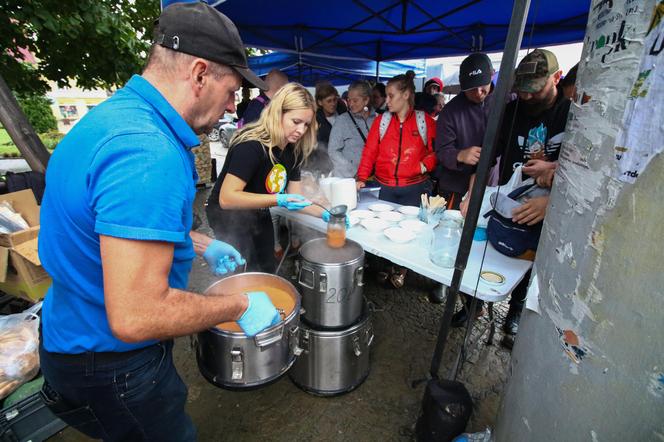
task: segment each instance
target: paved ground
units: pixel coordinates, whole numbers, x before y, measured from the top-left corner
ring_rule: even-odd
[[[188,411],[197,425],[200,441],[307,441],[312,440],[335,441],[408,441],[413,439],[413,432],[423,392],[423,383],[414,389],[411,382],[426,376],[443,307],[427,302],[426,293],[433,285],[424,278],[410,273],[405,289],[397,290],[382,287],[370,276],[365,287],[365,296],[375,307],[372,317],[375,335],[371,358],[371,372],[366,382],[353,392],[333,398],[315,397],[300,390],[286,376],[270,386],[247,392],[226,391],[209,384],[199,373],[189,339],[183,338],[177,340],[174,354],[176,366],[189,388]],[[500,400],[500,396],[507,378],[510,353],[496,344],[473,351],[460,376],[473,396],[475,407],[468,430],[479,431],[493,424]],[[189,287],[194,291],[202,291],[213,281],[204,262],[197,259]],[[463,330],[455,329],[450,339],[443,367],[447,372],[451,366],[463,337]],[[75,441],[86,440],[69,428],[52,440]],[[292,262],[287,262],[281,274],[288,277],[292,272]],[[506,306],[497,306],[499,322],[504,317]],[[486,325],[486,318],[479,321],[478,326]],[[499,331],[495,343],[502,337]]]

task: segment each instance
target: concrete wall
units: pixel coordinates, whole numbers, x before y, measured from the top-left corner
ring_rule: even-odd
[[[652,19],[658,3],[658,18],[664,20],[664,2],[652,0],[593,0],[577,85],[579,95],[572,109],[536,263],[537,276],[532,282],[539,290],[539,313],[525,310],[512,357],[512,372],[499,413],[495,432],[497,441],[664,441],[664,160],[661,155],[639,156],[641,173],[621,173],[621,162],[634,157],[638,149],[660,151],[664,145],[663,77],[664,53],[647,55],[653,47],[664,41],[664,24]],[[659,63],[659,75],[637,82],[638,75]]]

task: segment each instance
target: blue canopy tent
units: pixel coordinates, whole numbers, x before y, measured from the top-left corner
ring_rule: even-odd
[[[423,78],[425,74],[425,63],[420,61],[409,64],[398,62],[390,62],[378,63],[374,61],[360,60],[332,59],[310,55],[301,55],[286,53],[274,52],[267,55],[249,57],[249,67],[260,76],[264,75],[273,69],[278,69],[287,74],[291,80],[297,81],[306,86],[314,86],[318,81],[326,80],[335,85],[343,85],[359,79],[372,80],[376,78],[377,69],[379,69],[379,78],[384,81],[396,75],[401,74],[409,70],[413,70],[418,78]]]
[[[497,135],[511,85],[519,48],[530,48],[583,41],[591,0],[450,0],[338,0],[330,2],[316,2],[309,0],[275,0],[250,4],[247,0],[219,0],[213,5],[237,24],[245,45],[300,54],[313,54],[341,58],[381,61],[465,55],[473,51],[503,52],[499,78],[494,93],[494,102],[499,104],[491,107],[475,181],[456,259],[429,373],[431,381],[437,381],[460,285],[467,263],[493,156],[497,149]],[[456,379],[458,363],[452,375]]]
[[[472,51],[500,51],[504,49],[514,1],[506,0],[342,0],[321,3],[309,0],[276,0],[261,2],[249,2],[245,0],[208,1],[237,24],[244,42],[247,46],[300,54],[312,54],[331,57],[379,61],[439,57],[467,54]],[[581,41],[584,35],[590,0],[561,0],[557,1],[533,0],[526,23],[523,47],[534,47]]]

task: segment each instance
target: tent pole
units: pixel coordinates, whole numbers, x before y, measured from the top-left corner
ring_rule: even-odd
[[[298,62],[298,81],[301,85],[303,82],[302,63],[300,59]]]
[[[303,83],[303,79],[302,66],[303,65],[302,58],[302,52],[301,52],[303,48],[302,45],[302,39],[300,36],[299,40],[298,51],[298,80],[301,85]]]
[[[467,215],[465,220],[451,284],[449,288],[445,306],[430,370],[430,374],[433,379],[438,379],[438,374],[463,274],[466,267],[477,223],[493,157],[497,147],[497,137],[504,113],[507,98],[511,88],[514,69],[518,53],[522,40],[530,4],[530,0],[515,0],[499,73],[498,83],[494,92],[493,105],[489,114],[487,127],[483,140],[483,147],[477,169],[475,183],[472,192]]]
[[[382,56],[381,51],[381,42],[379,39],[376,43],[376,83],[380,82],[380,61]]]

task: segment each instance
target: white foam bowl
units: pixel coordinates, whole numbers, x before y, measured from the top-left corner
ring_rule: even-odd
[[[398,211],[407,217],[411,217],[411,218],[419,216],[420,208],[416,206],[403,206],[398,209]]]
[[[377,232],[381,231],[385,229],[389,226],[389,223],[381,219],[375,218],[366,218],[359,223],[366,229],[371,232]]]
[[[382,232],[392,241],[401,244],[410,242],[416,238],[416,234],[409,230],[399,227],[393,227],[386,229]]]
[[[349,213],[350,216],[354,216],[360,219],[374,218],[376,216],[374,212],[367,210],[357,209],[359,210],[354,210]]]
[[[358,224],[361,220],[360,218],[352,214],[350,214],[349,217],[348,216],[350,226],[352,227]]]
[[[422,232],[427,225],[427,224],[419,220],[413,219],[405,219],[407,220],[400,221],[399,224],[400,227],[405,229],[411,231],[416,234]]]
[[[391,211],[395,208],[394,207],[388,204],[382,203],[375,203],[368,206],[369,210],[376,212],[382,212]]]
[[[378,218],[386,221],[390,223],[396,223],[404,219],[404,215],[398,212],[392,211],[389,211],[385,212],[378,212]]]

